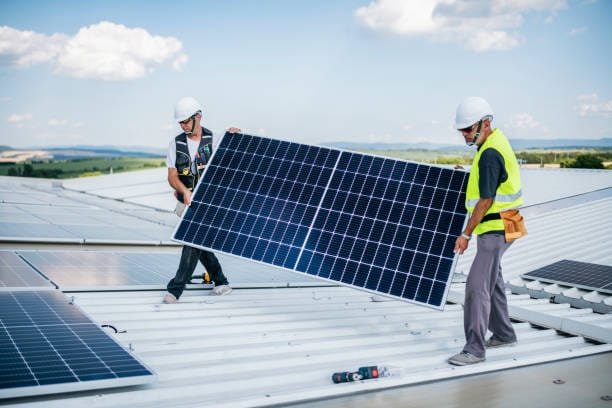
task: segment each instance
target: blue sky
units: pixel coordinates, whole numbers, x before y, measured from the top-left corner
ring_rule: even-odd
[[[461,137],[452,127],[456,106],[465,96],[478,95],[487,98],[495,111],[495,125],[512,138],[612,138],[612,1],[603,0],[492,0],[448,0],[220,1],[44,1],[4,0],[0,2],[0,145],[23,146],[78,145],[108,145],[164,147],[180,130],[173,120],[173,105],[181,96],[195,96],[204,106],[204,125],[219,133],[229,126],[240,126],[245,132],[308,143],[324,143],[329,141],[462,143]]]

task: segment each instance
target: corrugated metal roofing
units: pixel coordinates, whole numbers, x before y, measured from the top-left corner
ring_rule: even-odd
[[[538,363],[612,351],[612,315],[531,298],[527,294],[510,296],[510,313],[518,320],[515,324],[519,339],[518,346],[488,351],[486,363],[465,367],[450,367],[445,359],[460,350],[464,342],[462,324],[462,274],[467,272],[473,253],[471,248],[458,262],[457,283],[453,284],[449,299],[456,302],[440,312],[342,287],[270,287],[248,288],[238,280],[231,283],[243,287],[224,297],[208,296],[208,290],[188,290],[176,305],[161,305],[162,291],[114,292],[72,292],[76,303],[97,322],[112,324],[119,332],[115,337],[158,373],[159,381],[153,385],[9,401],[16,406],[131,406],[258,406],[316,399],[451,378]],[[529,235],[512,246],[504,258],[504,275],[513,281],[523,273],[553,261],[561,256],[583,261],[609,264],[612,260],[609,247],[611,198],[598,196],[596,200],[554,206],[525,209]],[[50,188],[48,183],[34,181],[36,189],[96,204],[111,212],[120,212],[167,225],[177,221],[175,216],[85,194]],[[334,385],[329,377],[336,371],[355,370],[360,366],[380,364],[391,366],[395,375],[381,379]],[[253,265],[246,261],[227,256],[223,261],[224,270],[248,273]],[[0,194],[10,190],[4,182],[16,182],[0,178]],[[568,185],[561,192],[566,195],[575,194],[576,189]],[[258,265],[257,275],[266,275],[266,266]],[[559,190],[541,200],[546,201],[558,198]],[[6,206],[0,203],[0,216],[5,215]]]
[[[397,301],[373,302],[371,295],[346,288],[332,288],[238,289],[226,297],[210,297],[201,292],[190,291],[175,305],[160,305],[161,292],[72,293],[76,301],[96,322],[114,325],[120,333],[114,336],[126,346],[131,345],[138,357],[157,372],[160,380],[154,385],[135,388],[78,393],[58,400],[44,398],[28,401],[27,406],[97,407],[194,406],[231,407],[265,405],[347,394],[361,391],[449,378],[612,350],[612,344],[597,345],[578,337],[560,336],[555,330],[534,328],[528,323],[515,323],[520,343],[515,347],[489,351],[486,363],[470,367],[452,368],[445,360],[463,346],[462,309],[457,305],[449,305],[443,313]],[[355,370],[360,366],[385,364],[401,372],[391,377],[348,384],[333,384],[329,378],[334,371]],[[511,305],[520,307],[526,305],[545,313],[558,316],[573,315],[569,308],[530,299],[524,295],[511,297]]]

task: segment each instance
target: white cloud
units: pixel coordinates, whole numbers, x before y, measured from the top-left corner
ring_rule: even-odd
[[[552,24],[555,20],[555,15],[550,15],[546,17],[544,21],[546,25],[547,24]]]
[[[576,108],[580,116],[584,117],[587,116],[595,116],[612,117],[612,100],[601,100],[597,94],[590,94],[588,95],[582,95],[578,96],[579,105]]]
[[[465,47],[478,52],[494,50],[505,50],[517,47],[523,40],[518,30],[523,22],[523,15],[533,11],[554,13],[567,7],[567,0],[424,0],[416,1],[394,0],[375,0],[367,6],[361,7],[355,11],[355,15],[362,24],[371,29],[391,32],[402,35],[413,36],[422,36],[441,41],[463,43]]]
[[[586,26],[584,27],[574,28],[570,30],[569,35],[571,36],[575,36],[586,33],[588,29]]]
[[[182,49],[182,44],[177,38],[156,36],[141,28],[132,28],[105,21],[81,28],[76,35],[55,34],[48,36],[30,31],[21,31],[5,26],[0,27],[0,56],[7,56],[16,66],[27,66],[39,63],[48,63],[54,66],[55,71],[79,78],[97,79],[113,81],[138,79],[152,72],[156,67],[166,64],[170,65],[176,70],[180,70],[189,59]]]
[[[0,55],[13,56],[15,65],[22,66],[29,66],[39,63],[52,62],[59,54],[64,44],[68,37],[63,34],[55,34],[48,36],[31,31],[20,31],[7,26],[0,26]]]
[[[16,125],[23,125],[24,123],[32,121],[33,117],[32,113],[18,114],[14,113],[7,117],[7,122]]]
[[[545,126],[536,120],[531,114],[527,113],[519,113],[512,116],[509,122],[506,126],[511,129],[514,129],[520,131],[529,130],[533,130],[544,133],[548,133],[549,129]]]
[[[65,126],[68,124],[68,120],[64,119],[51,119],[48,121],[48,125],[53,126]]]
[[[473,34],[467,41],[468,47],[476,51],[481,52],[491,50],[506,50],[514,48],[520,45],[521,41],[518,37],[509,34],[503,31],[482,31]]]
[[[80,122],[72,122],[66,119],[59,119],[53,118],[48,121],[48,125],[54,127],[63,127],[78,128],[82,127],[83,124]]]

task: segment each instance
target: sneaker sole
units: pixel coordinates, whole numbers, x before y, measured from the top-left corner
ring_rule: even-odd
[[[231,290],[221,293],[219,293],[211,292],[210,295],[215,296],[223,296],[228,295],[233,291]]]
[[[464,366],[477,364],[486,361],[486,360],[487,359],[473,362],[462,362],[452,361],[448,360],[448,363],[457,366]]]
[[[514,342],[512,343],[507,343],[495,345],[486,345],[487,350],[488,349],[491,349],[507,347],[512,347],[516,345],[518,343]]]

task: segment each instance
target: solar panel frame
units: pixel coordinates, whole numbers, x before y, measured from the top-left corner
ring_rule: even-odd
[[[75,304],[71,303],[61,291],[39,291],[0,292],[0,362],[0,399],[50,394],[144,384],[156,380],[156,374],[97,325]]]
[[[466,222],[466,212],[463,206],[468,172],[378,156],[242,134],[230,135],[226,134],[211,158],[192,196],[192,205],[183,215],[181,222],[175,228],[172,240],[204,249],[218,251],[302,273],[328,281],[438,309],[443,309],[457,259],[452,250],[456,236],[460,234]],[[394,227],[384,228],[392,224],[391,217],[401,217],[398,203],[384,198],[383,184],[395,183],[395,195],[414,195],[418,202],[421,198],[429,200],[427,208],[417,205],[411,219],[417,219],[416,209],[420,211],[418,221],[423,223],[414,227],[414,237],[423,250],[431,250],[434,231],[426,231],[424,225],[439,222],[441,213],[449,211],[445,206],[438,210],[430,205],[435,196],[440,199],[440,187],[426,185],[430,171],[437,182],[443,172],[447,172],[448,192],[454,187],[457,199],[447,205],[452,211],[443,246],[446,256],[440,256],[436,263],[431,253],[415,252],[417,266],[438,268],[432,278],[420,275],[416,284],[419,300],[410,299],[388,292],[395,281],[396,293],[403,294],[410,276],[413,287],[416,274],[403,276],[384,271],[389,254],[395,263],[399,263],[397,248],[384,248],[375,260],[384,266],[371,271],[379,274],[386,273],[385,291],[378,291],[381,277],[374,287],[366,282],[349,281],[349,275],[337,276],[338,272],[321,275],[310,269],[311,260],[305,263],[303,256],[309,256],[320,237],[312,237],[319,230],[325,233],[323,243],[334,245],[333,250],[339,251],[345,238],[330,239],[337,224],[333,226],[328,213],[335,201],[346,201],[347,193],[343,188],[351,189],[339,174],[357,173],[349,183],[361,184],[373,192],[364,195],[368,202],[356,200],[355,207],[365,207],[366,217],[380,223],[372,230],[382,234],[372,240],[372,247],[385,233],[387,241],[398,235],[399,223]],[[287,197],[286,189],[292,190],[298,183],[302,189],[297,197],[301,197],[304,190],[319,197],[290,206],[290,211],[285,215],[286,201],[278,209],[273,201],[266,206],[267,221],[259,223],[246,219],[247,229],[241,230],[246,217],[229,214],[235,207],[234,198],[239,195],[240,205],[247,199],[248,207],[238,207],[248,216],[254,210],[259,218],[261,207],[268,197]],[[259,175],[236,178],[237,173],[256,172],[262,167],[267,171],[271,170],[273,176],[263,191],[256,182],[255,197],[245,196],[240,193],[242,188],[250,188]],[[398,187],[408,166],[423,169],[413,174],[408,192]],[[355,271],[355,260],[334,256],[333,265],[339,260],[337,270],[349,264],[353,272],[362,277],[363,271]],[[306,218],[302,208],[294,220],[295,208],[303,204],[311,211]],[[340,211],[342,226],[348,229],[351,219]],[[270,237],[280,225],[280,241],[270,242]],[[430,299],[434,290],[439,303],[423,303],[422,298]],[[254,231],[261,231],[262,240],[250,235]],[[254,149],[245,150],[254,139],[257,144]],[[233,181],[239,186],[227,196]],[[442,260],[445,272],[437,279]],[[379,221],[376,216],[379,212],[388,218]],[[210,225],[193,220],[211,219]],[[316,160],[319,152],[325,152],[323,160]],[[314,167],[320,167],[314,177],[310,178]],[[383,199],[371,195],[375,190]],[[401,174],[395,166],[404,168]],[[223,214],[221,219],[215,218],[218,213]],[[307,170],[300,172],[300,164]],[[256,197],[261,191],[264,198]],[[381,249],[377,246],[373,256]],[[375,175],[369,168],[377,169]],[[275,220],[269,227],[268,220]],[[323,192],[317,189],[324,186]]]
[[[585,290],[596,291],[612,295],[612,266],[563,259],[554,263],[539,268],[520,276],[524,279],[537,280],[542,282],[580,288]]]

